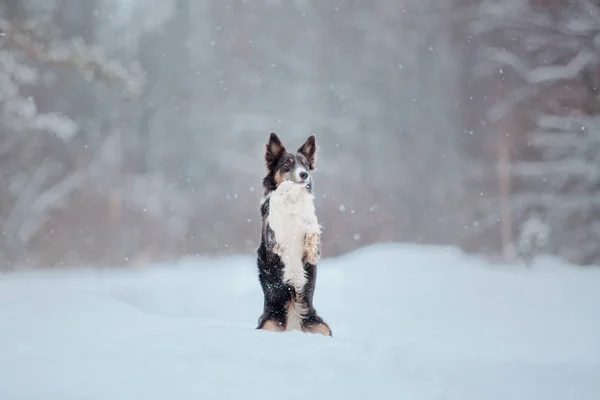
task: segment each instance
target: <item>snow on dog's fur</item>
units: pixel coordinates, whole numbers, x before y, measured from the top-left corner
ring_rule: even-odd
[[[257,251],[257,259],[259,278],[264,295],[264,309],[256,328],[275,331],[300,330],[306,332],[319,333],[331,336],[330,328],[317,313],[313,305],[313,297],[316,283],[317,263],[320,257],[320,229],[314,206],[313,185],[312,172],[315,168],[316,154],[316,138],[312,134],[295,153],[288,153],[276,133],[271,133],[266,148],[265,159],[268,173],[263,180],[264,194],[261,205],[261,213],[263,220],[260,246]]]

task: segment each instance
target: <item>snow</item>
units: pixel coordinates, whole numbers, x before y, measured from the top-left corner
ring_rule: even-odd
[[[549,258],[534,262],[531,268],[491,264],[447,248],[399,244],[379,244],[321,262],[315,298],[316,309],[332,327],[334,338],[297,332],[277,333],[254,330],[262,302],[253,256],[190,259],[174,264],[135,269],[86,269],[0,274],[0,399],[111,399],[183,399],[328,398],[361,399],[380,398],[473,400],[599,399],[600,391],[600,269],[567,266]]]

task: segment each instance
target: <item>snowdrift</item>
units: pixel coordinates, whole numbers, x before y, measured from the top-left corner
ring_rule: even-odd
[[[314,305],[332,327],[334,338],[295,332],[281,334],[254,330],[263,303],[253,256],[190,260],[136,270],[90,269],[67,271],[25,272],[0,275],[0,399],[89,400],[178,399],[436,399],[469,400],[600,399],[600,269],[567,266],[551,260],[542,261],[530,268],[489,264],[451,249],[416,245],[388,244],[367,247],[339,258],[321,261]]]

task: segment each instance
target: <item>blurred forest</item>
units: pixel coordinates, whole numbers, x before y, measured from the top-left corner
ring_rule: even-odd
[[[324,226],[323,257],[334,256],[373,242],[396,241],[452,245],[499,260],[531,262],[539,253],[551,254],[580,265],[600,264],[600,6],[593,0],[293,0],[0,0],[0,270],[30,266],[139,265],[187,256],[254,252],[259,242],[261,181],[265,173],[263,154],[269,131],[276,131],[293,150],[310,134],[316,135],[320,151],[315,174],[318,216]]]

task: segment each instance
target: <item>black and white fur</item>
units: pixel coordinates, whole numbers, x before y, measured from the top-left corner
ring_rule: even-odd
[[[316,138],[312,134],[295,153],[288,153],[276,133],[271,133],[266,147],[265,160],[268,173],[263,180],[264,194],[260,208],[263,221],[260,246],[257,251],[257,259],[259,279],[264,295],[264,309],[259,319],[257,329],[271,330],[276,332],[295,330],[331,336],[331,329],[317,313],[313,305],[317,271],[317,263],[320,257],[320,226],[315,213],[312,172],[315,168],[316,154]]]

